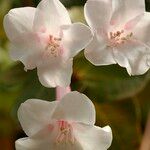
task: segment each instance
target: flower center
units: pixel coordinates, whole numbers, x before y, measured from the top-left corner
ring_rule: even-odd
[[[71,143],[69,144],[74,144],[75,140],[75,138],[73,134],[73,129],[71,124],[70,124],[66,121],[58,121],[58,126],[59,130],[58,134],[56,138],[56,143],[59,144],[66,143],[64,144]]]
[[[54,57],[58,57],[60,55],[61,47],[60,46],[61,38],[57,38],[52,36],[53,35],[49,35],[49,39],[48,44],[46,48],[46,49],[50,55]]]
[[[125,31],[123,30],[120,31],[112,32],[109,33],[109,41],[110,39],[109,43],[110,41],[109,47],[115,47],[121,44],[123,44],[128,41],[130,40],[133,35],[133,34],[131,31],[129,34],[125,34]]]

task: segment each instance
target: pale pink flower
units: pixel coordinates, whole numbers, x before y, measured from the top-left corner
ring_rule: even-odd
[[[59,0],[42,0],[36,8],[28,7],[14,9],[10,10],[8,14],[4,17],[4,27],[7,35],[12,44],[10,54],[13,60],[20,60],[25,66],[25,70],[31,70],[37,67],[38,76],[40,81],[44,86],[49,87],[53,87],[60,86],[64,87],[70,84],[71,77],[72,73],[72,58],[86,46],[91,40],[92,34],[89,28],[83,24],[77,23],[72,24],[68,12]]]
[[[150,59],[149,61],[150,55],[150,13],[145,11],[145,0],[88,0],[85,6],[85,17],[87,22],[92,29],[94,34],[94,38],[90,45],[86,47],[85,54],[86,58],[93,64],[97,66],[103,65],[118,64],[123,67],[125,67],[130,75],[138,75],[143,74],[149,69],[150,65]]]
[[[39,100],[32,99],[28,100],[21,105],[18,111],[19,120],[24,130],[28,137],[20,139],[16,141],[16,150],[106,150],[110,147],[112,140],[112,132],[109,126],[102,128],[94,126],[95,122],[95,109],[93,103],[84,95],[75,91],[67,94],[59,101],[55,101],[51,102]]]

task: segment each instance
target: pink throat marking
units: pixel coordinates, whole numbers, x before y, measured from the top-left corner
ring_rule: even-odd
[[[60,43],[62,39],[60,38],[53,37],[52,35],[49,35],[48,46],[47,44],[46,51],[48,51],[49,52],[51,56],[56,57],[58,57],[60,55],[61,51]]]
[[[115,47],[121,44],[123,44],[131,39],[133,35],[133,34],[131,31],[129,34],[125,34],[125,31],[123,30],[120,31],[112,32],[109,33],[109,43],[108,47]]]
[[[71,124],[66,121],[61,120],[56,123],[58,123],[58,127],[59,129],[58,134],[56,138],[56,144],[60,144],[63,143],[68,144],[66,143],[74,144],[75,140],[75,138],[73,134],[73,128]]]

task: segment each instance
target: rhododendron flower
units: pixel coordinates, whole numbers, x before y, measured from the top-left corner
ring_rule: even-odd
[[[92,34],[89,28],[83,24],[77,23],[72,24],[68,12],[59,0],[42,0],[36,8],[28,7],[13,9],[5,16],[4,21],[4,27],[7,35],[12,44],[10,53],[11,57],[15,60],[20,60],[25,66],[25,70],[31,70],[37,67],[38,75],[40,81],[44,86],[49,87],[53,87],[60,86],[64,87],[70,84],[71,77],[72,71],[72,58],[90,42],[92,37]]]
[[[95,109],[93,103],[84,95],[75,91],[67,94],[59,101],[50,102],[46,101],[32,99],[28,100],[21,105],[18,111],[19,120],[24,130],[28,137],[20,139],[16,141],[16,150],[105,150],[109,148],[111,144],[112,140],[112,132],[109,126],[102,128],[94,126],[95,122]]]
[[[145,0],[88,0],[85,6],[85,17],[87,22],[92,29],[94,34],[94,38],[90,45],[86,47],[85,54],[86,58],[92,63],[97,66],[102,65],[107,65],[114,64],[118,63],[120,66],[125,67],[130,75],[137,75],[145,73],[149,69],[150,65],[150,36],[150,13],[145,12]]]

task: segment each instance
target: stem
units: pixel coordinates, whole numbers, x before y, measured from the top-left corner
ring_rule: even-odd
[[[63,87],[56,87],[56,100],[61,100],[63,96],[70,92],[71,92],[71,87],[69,86],[65,88]]]

